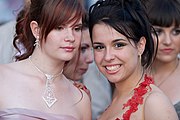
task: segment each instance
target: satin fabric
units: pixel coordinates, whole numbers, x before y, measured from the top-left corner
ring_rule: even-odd
[[[66,115],[58,115],[50,113],[46,113],[39,111],[26,109],[18,108],[13,108],[11,109],[7,109],[3,111],[0,111],[0,120],[78,120],[72,116]]]

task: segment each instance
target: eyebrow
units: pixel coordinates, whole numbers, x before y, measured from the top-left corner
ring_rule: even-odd
[[[86,43],[83,43],[82,42],[81,47],[85,47],[89,48],[90,46],[90,45]]]
[[[124,41],[128,41],[126,39],[120,38],[118,39],[116,39],[111,42],[115,43],[113,42]]]
[[[75,24],[70,27],[82,27],[83,26],[82,23],[77,23],[79,24]]]
[[[115,39],[111,42],[114,43],[120,41],[126,41],[128,40],[121,38],[117,38],[119,39]],[[100,42],[93,42],[93,44],[103,44]]]

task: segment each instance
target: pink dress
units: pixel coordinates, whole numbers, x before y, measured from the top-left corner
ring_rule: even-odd
[[[0,111],[0,120],[78,120],[72,116],[66,115],[58,115],[50,113],[46,113],[39,111],[26,109],[20,108],[14,108],[10,109],[7,109],[3,111]]]

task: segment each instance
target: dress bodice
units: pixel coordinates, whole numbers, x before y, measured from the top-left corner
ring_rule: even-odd
[[[126,110],[122,117],[123,118],[122,120],[131,120],[130,119],[131,114],[137,111],[138,110],[138,106],[143,104],[144,102],[144,96],[150,92],[151,90],[151,89],[150,85],[153,84],[154,84],[154,80],[150,77],[145,74],[144,79],[144,81],[140,83],[138,87],[136,88],[134,88],[134,93],[132,97],[124,104],[123,103],[123,108],[121,109],[126,109],[124,108],[128,107],[127,112]],[[122,119],[119,118],[114,119],[116,120],[120,120]]]
[[[0,120],[78,120],[72,116],[66,115],[60,115],[49,113],[47,113],[39,111],[26,109],[20,108],[14,108],[10,109],[7,109],[3,111],[0,111]]]

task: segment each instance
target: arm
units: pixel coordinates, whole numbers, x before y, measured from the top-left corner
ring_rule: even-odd
[[[87,93],[85,91],[81,90],[83,95],[83,99],[82,99],[80,107],[81,108],[82,120],[92,120],[91,106],[91,102],[89,97]]]
[[[178,118],[174,108],[170,101],[163,93],[158,91],[158,92],[156,91],[154,92],[152,92],[147,98],[145,104],[145,109],[144,107],[145,111],[144,111],[145,116],[145,120],[178,120]]]
[[[78,88],[85,91],[89,97],[91,101],[91,96],[89,88],[88,90],[87,87],[82,83],[78,82],[74,82],[74,85]]]

